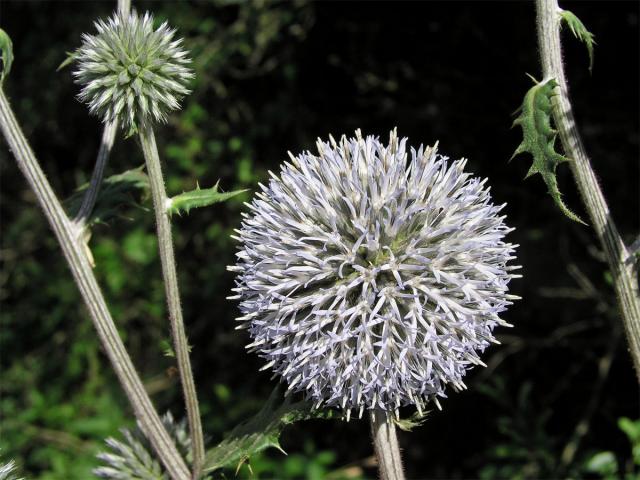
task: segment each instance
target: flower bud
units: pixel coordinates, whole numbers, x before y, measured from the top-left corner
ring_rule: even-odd
[[[178,109],[180,100],[190,92],[186,86],[193,76],[186,50],[182,50],[182,39],[174,40],[175,30],[170,28],[166,22],[154,30],[152,16],[148,13],[140,17],[134,12],[125,17],[115,14],[107,21],[100,20],[95,23],[97,35],[84,34],[82,46],[76,52],[77,69],[73,73],[76,82],[83,86],[78,98],[88,104],[91,113],[102,117],[105,122],[118,120],[130,134],[135,133],[141,123],[152,121],[164,122],[168,112]]]

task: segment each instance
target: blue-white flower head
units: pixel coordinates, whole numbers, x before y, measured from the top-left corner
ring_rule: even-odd
[[[153,18],[149,13],[139,16],[134,12],[126,16],[115,14],[106,21],[100,20],[95,23],[97,35],[84,34],[82,44],[75,54],[77,69],[73,72],[76,82],[83,86],[79,96],[80,100],[88,104],[92,113],[102,117],[106,121],[120,120],[129,133],[135,132],[141,123],[149,121],[165,122],[168,112],[180,108],[179,102],[190,91],[185,87],[194,74],[189,67],[190,61],[180,39],[174,40],[175,30],[170,28],[165,21],[158,29],[153,29]]]
[[[500,206],[493,205],[486,182],[463,171],[466,160],[449,161],[432,147],[406,150],[406,138],[399,141],[394,130],[386,146],[375,137],[363,138],[358,130],[355,138],[317,142],[318,154],[304,152],[283,165],[279,175],[272,174],[250,205],[237,236],[241,244],[237,264],[229,269],[237,273],[236,289],[242,315],[238,320],[254,340],[248,347],[261,355],[276,374],[285,379],[291,391],[302,391],[318,405],[336,406],[348,411],[378,408],[396,412],[401,405],[415,405],[420,413],[430,400],[439,406],[438,397],[445,397],[445,386],[464,389],[463,377],[473,365],[483,364],[478,355],[495,340],[492,332],[497,325],[509,325],[498,316],[517,298],[506,293],[515,266],[509,266],[515,246],[503,240],[512,229],[505,225]]]

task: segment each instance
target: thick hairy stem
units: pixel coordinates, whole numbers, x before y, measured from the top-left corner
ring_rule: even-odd
[[[638,379],[640,383],[640,297],[638,291],[638,283],[633,271],[632,262],[628,262],[629,254],[619,234],[588,158],[584,145],[577,129],[569,98],[562,60],[560,36],[560,9],[556,0],[536,0],[537,20],[537,32],[544,79],[555,78],[558,83],[559,94],[553,97],[553,116],[565,153],[572,161],[570,162],[573,174],[595,232],[605,252],[612,275],[629,348]]]
[[[404,480],[404,475],[399,447],[394,423],[387,412],[379,409],[375,409],[370,412],[370,420],[373,440],[375,451],[379,466],[380,480]]]
[[[185,331],[181,308],[170,220],[167,211],[167,205],[169,201],[166,194],[161,166],[152,127],[143,125],[140,132],[140,139],[146,163],[150,183],[157,226],[158,242],[168,308],[175,353],[183,389],[192,443],[193,455],[193,475],[196,479],[200,474],[204,457],[204,443],[198,403],[194,380],[190,363],[188,343]]]
[[[88,189],[85,193],[79,210],[74,218],[73,223],[77,225],[78,229],[82,230],[95,205],[103,178],[105,167],[114,143],[115,136],[117,129],[117,121],[113,121],[107,123],[104,127],[101,143]]]
[[[0,126],[5,138],[17,161],[18,166],[26,178],[37,199],[59,242],[98,334],[100,341],[133,408],[136,417],[160,459],[173,479],[184,480],[189,479],[189,471],[162,423],[143,385],[123,344],[94,275],[84,247],[75,235],[76,231],[48,182],[14,116],[4,92],[0,88]]]

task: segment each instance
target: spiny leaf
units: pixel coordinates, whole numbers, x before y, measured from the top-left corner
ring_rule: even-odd
[[[4,80],[8,75],[11,69],[13,61],[13,49],[11,40],[8,34],[4,30],[0,28],[0,47],[2,62],[2,68],[0,71],[0,87]]]
[[[230,433],[227,438],[206,453],[204,471],[209,472],[223,468],[231,468],[237,471],[243,463],[247,462],[251,456],[271,447],[276,448],[284,453],[279,442],[280,435],[285,426],[304,420],[318,418],[332,418],[334,414],[331,410],[314,410],[311,403],[303,401],[293,403],[288,396],[281,405],[277,406],[278,399],[282,397],[282,388],[277,387],[272,393],[261,411],[252,418],[236,426]]]
[[[191,209],[201,207],[208,206],[212,204],[225,201],[247,190],[239,190],[228,192],[220,192],[218,189],[219,182],[212,187],[207,189],[202,189],[198,186],[192,191],[185,192],[170,199],[167,211],[170,215],[176,213],[180,215],[184,212],[188,214]]]
[[[513,159],[516,155],[527,152],[533,156],[533,163],[524,179],[537,173],[541,175],[548,188],[548,192],[562,212],[571,219],[584,224],[580,218],[568,209],[562,200],[556,177],[556,165],[570,160],[554,150],[557,136],[557,131],[551,127],[551,119],[552,99],[557,83],[555,79],[550,79],[540,84],[534,79],[535,84],[526,94],[522,105],[519,110],[521,114],[513,121],[513,126],[518,125],[523,129],[523,140],[510,159]]]
[[[561,10],[560,13],[561,20],[567,24],[575,37],[584,43],[587,49],[589,57],[589,71],[592,72],[593,66],[594,54],[595,36],[587,30],[585,26],[577,16],[570,11],[566,10]]]
[[[114,218],[123,207],[130,206],[139,206],[139,201],[147,196],[149,189],[149,181],[147,175],[143,171],[143,167],[139,167],[109,177],[103,180],[94,209],[86,222],[88,227],[100,223],[105,223]],[[80,208],[84,194],[89,185],[85,184],[78,189],[66,202],[68,211],[74,216]]]

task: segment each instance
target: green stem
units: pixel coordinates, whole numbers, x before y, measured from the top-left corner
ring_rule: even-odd
[[[104,170],[114,143],[115,136],[118,126],[116,121],[105,123],[101,143],[92,175],[89,186],[84,195],[80,208],[73,221],[77,226],[81,233],[95,205],[104,175]]]
[[[373,442],[376,455],[378,461],[380,480],[404,480],[404,475],[401,457],[395,426],[392,419],[387,412],[379,409],[375,409],[370,412],[370,419]]]
[[[118,11],[119,15],[124,16],[126,17],[130,12],[131,4],[131,0],[118,0]]]
[[[57,238],[95,327],[102,345],[127,396],[144,433],[172,478],[176,480],[185,480],[189,478],[189,471],[187,467],[162,423],[138,375],[118,332],[92,270],[86,250],[77,237],[75,228],[63,209],[40,167],[19,126],[3,90],[0,88],[0,127],[21,171],[26,178]]]
[[[558,83],[558,94],[552,98],[552,114],[566,155],[571,159],[570,165],[577,185],[596,234],[604,250],[614,281],[614,285],[627,340],[637,377],[640,383],[640,296],[638,290],[638,282],[633,270],[633,262],[629,262],[629,254],[619,234],[597,180],[576,125],[568,93],[568,88],[563,66],[560,36],[560,9],[556,0],[536,0],[537,22],[537,33],[544,79],[555,78]]]
[[[183,389],[192,443],[193,455],[193,478],[198,478],[201,472],[204,456],[204,443],[198,403],[194,380],[190,363],[188,343],[185,331],[180,300],[170,220],[167,212],[168,198],[165,191],[164,181],[153,129],[150,125],[142,125],[139,136],[147,167],[156,219],[159,249],[175,353]]]

